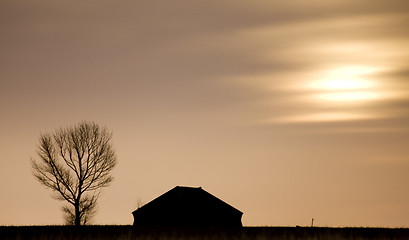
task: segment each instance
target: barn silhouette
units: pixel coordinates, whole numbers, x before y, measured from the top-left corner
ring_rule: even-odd
[[[160,226],[191,227],[242,227],[241,217],[243,213],[230,205],[226,203],[199,187],[198,188],[177,186],[143,206],[132,212],[134,219],[133,226]]]

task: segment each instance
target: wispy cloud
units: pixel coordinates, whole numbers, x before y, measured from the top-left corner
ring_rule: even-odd
[[[278,24],[242,31],[242,38],[247,39],[260,57],[271,64],[271,71],[238,78],[240,82],[259,90],[263,104],[268,105],[272,111],[271,116],[265,118],[262,122],[269,123],[335,122],[398,118],[402,117],[402,111],[395,105],[396,101],[409,102],[409,83],[406,77],[408,70],[405,60],[409,59],[409,49],[406,44],[409,34],[405,27],[405,23],[409,18],[403,15],[377,14],[348,18],[339,17],[301,22],[294,22],[282,25]]]

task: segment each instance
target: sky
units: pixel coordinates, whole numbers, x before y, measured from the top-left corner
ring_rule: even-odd
[[[65,204],[50,197],[52,193],[37,182],[32,174],[30,159],[37,159],[36,150],[40,134],[51,132],[60,127],[71,126],[83,120],[94,121],[112,131],[118,164],[112,173],[115,180],[101,195],[94,224],[133,224],[131,212],[137,208],[139,202],[147,203],[175,186],[199,186],[243,212],[243,225],[248,226],[309,226],[313,217],[315,226],[335,226],[409,227],[409,27],[409,5],[406,0],[278,1],[176,0],[172,1],[106,0],[36,0],[0,0],[0,225],[43,225],[64,223],[61,207]]]

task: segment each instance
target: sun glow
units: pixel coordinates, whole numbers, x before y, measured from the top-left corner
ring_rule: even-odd
[[[280,118],[276,118],[273,120],[268,120],[268,122],[288,122],[292,123],[303,122],[328,122],[345,121],[358,120],[375,118],[377,116],[370,115],[365,113],[343,112],[324,112],[320,113],[314,113],[302,115],[291,116]]]
[[[380,97],[380,95],[374,92],[356,91],[349,91],[347,92],[338,92],[326,93],[318,94],[315,96],[319,99],[327,101],[359,101],[376,99]]]
[[[360,66],[340,66],[320,71],[317,75],[311,77],[307,84],[303,86],[301,91],[305,93],[303,99],[309,101],[312,107],[310,112],[306,111],[304,114],[286,117],[278,120],[286,122],[324,122],[347,121],[354,121],[366,119],[370,119],[378,117],[375,113],[369,112],[362,107],[372,102],[384,99],[387,93],[381,87],[381,83],[376,80],[376,75],[382,70],[376,67]]]
[[[309,84],[309,88],[316,91],[315,96],[319,101],[341,102],[358,101],[371,100],[380,97],[376,90],[376,83],[370,80],[369,78],[372,73],[376,72],[377,68],[365,67],[342,67],[340,68],[332,69],[323,74],[319,79]]]
[[[335,77],[330,77],[330,78],[318,81],[311,84],[313,88],[322,89],[337,90],[358,89],[369,88],[373,86],[371,82],[366,80],[358,79],[354,76],[343,76],[338,79]]]

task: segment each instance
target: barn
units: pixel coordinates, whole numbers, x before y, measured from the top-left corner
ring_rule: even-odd
[[[161,226],[192,227],[242,227],[241,217],[243,213],[235,208],[216,197],[199,187],[187,187],[177,186],[143,206],[132,212],[134,219],[133,226]]]

